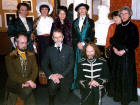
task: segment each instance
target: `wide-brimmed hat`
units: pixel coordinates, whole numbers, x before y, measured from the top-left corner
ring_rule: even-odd
[[[36,9],[39,17],[41,15],[40,10],[40,6],[43,5],[47,5],[48,6],[50,10],[48,14],[50,15],[52,13],[53,9],[52,5],[50,3],[46,2],[41,2],[37,4]]]
[[[75,11],[78,11],[79,7],[84,6],[88,12],[89,8],[89,6],[87,4],[81,3],[80,4],[76,6]]]

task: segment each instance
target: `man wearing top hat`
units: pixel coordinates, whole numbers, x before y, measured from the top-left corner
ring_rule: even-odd
[[[94,21],[88,17],[87,12],[88,14],[89,6],[86,4],[82,3],[78,5],[75,9],[76,12],[78,12],[78,18],[74,20],[73,25],[73,30],[72,34],[73,32],[72,37],[73,41],[72,41],[75,54],[75,60],[74,75],[74,82],[72,86],[72,89],[77,88],[75,81],[77,76],[77,65],[79,61],[81,58],[81,51],[85,45],[85,43],[93,41],[94,39],[95,32],[94,27]]]
[[[50,33],[53,21],[53,18],[49,16],[52,12],[53,11],[53,7],[47,2],[42,2],[38,4],[36,8],[37,12],[39,16],[40,17],[38,17],[34,20],[33,29],[33,33],[32,38],[35,40],[36,37],[38,44],[37,50],[38,54],[38,64],[40,68],[41,61],[45,51],[49,45],[50,37]]]

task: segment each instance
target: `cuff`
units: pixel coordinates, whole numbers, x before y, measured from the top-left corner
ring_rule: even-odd
[[[16,48],[15,44],[14,37],[11,37],[10,39],[14,48]]]
[[[125,52],[128,52],[128,49],[126,47],[125,50],[124,48]]]
[[[34,45],[33,43],[33,48],[36,49],[35,43]]]
[[[81,42],[83,46],[85,46],[85,42]]]
[[[48,79],[51,79],[51,76],[54,74],[51,74]]]

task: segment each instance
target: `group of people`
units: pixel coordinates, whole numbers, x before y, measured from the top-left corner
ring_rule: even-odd
[[[110,72],[110,84],[109,82],[110,87],[108,93],[109,96],[114,97],[112,98],[116,101],[120,101],[122,105],[128,105],[131,101],[135,101],[138,100],[137,93],[137,76],[136,72],[135,53],[135,49],[138,47],[139,43],[139,34],[138,29],[136,25],[130,21],[130,19],[132,15],[132,11],[129,7],[125,6],[118,11],[114,11],[112,14],[112,17],[114,21],[114,24],[111,24],[109,28],[106,45],[106,48],[110,47],[110,54],[107,54],[107,52],[106,52],[106,56],[109,55],[110,56],[109,60]]]
[[[106,58],[101,57],[100,51],[96,43],[94,21],[88,17],[88,12],[89,6],[83,3],[79,4],[75,9],[78,14],[78,18],[73,21],[73,24],[67,17],[67,9],[64,5],[59,7],[57,16],[54,20],[50,15],[54,9],[49,3],[43,2],[37,5],[37,9],[40,14],[34,21],[34,22],[26,18],[28,13],[28,5],[25,3],[19,3],[17,7],[18,15],[16,19],[9,22],[8,27],[8,34],[13,44],[12,49],[13,50],[6,58],[6,65],[8,74],[7,87],[7,91],[11,92],[18,95],[24,101],[25,105],[35,105],[35,101],[32,90],[37,87],[35,81],[38,74],[38,70],[43,70],[45,74],[49,81],[48,83],[49,97],[49,105],[55,105],[55,97],[60,95],[63,105],[66,101],[68,96],[71,89],[79,88],[81,96],[81,105],[101,105],[102,91],[108,85],[107,91],[109,96],[113,97],[114,100],[121,102],[122,105],[128,105],[132,101],[137,101],[137,79],[136,75],[135,54],[135,50],[139,43],[139,35],[137,27],[130,20],[132,13],[131,9],[126,6],[122,7],[119,11],[114,11],[111,16],[115,23],[109,27],[105,49]]]

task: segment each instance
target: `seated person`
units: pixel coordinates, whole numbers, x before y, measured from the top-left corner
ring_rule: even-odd
[[[27,50],[27,36],[23,34],[19,34],[16,38],[15,40],[15,44],[17,48],[11,52],[7,57],[6,55],[6,66],[8,74],[7,87],[7,91],[15,94],[19,97],[24,101],[24,105],[35,105],[35,101],[32,90],[35,88],[36,88],[35,80],[37,76],[38,69],[35,56],[34,53],[31,52]]]
[[[63,30],[57,29],[56,28],[53,32],[53,36],[52,37],[55,43],[54,46],[50,47],[47,49],[43,58],[42,65],[43,70],[48,78],[49,78],[49,105],[54,105],[54,100],[55,96],[60,96],[61,101],[62,103],[61,105],[65,103],[63,102],[66,102],[68,95],[69,97],[69,92],[72,84],[73,78],[73,72],[74,60],[74,56],[72,47],[69,46],[62,43],[64,38],[62,31]],[[58,105],[58,103],[56,104]]]
[[[80,61],[78,65],[78,71],[77,80],[79,84],[80,88],[81,100],[81,105],[101,105],[101,90],[104,86],[104,85],[108,80],[108,68],[107,63],[105,59],[100,57],[100,53],[98,47],[97,49],[96,45],[91,42],[85,46],[85,47],[82,53],[83,57]]]

